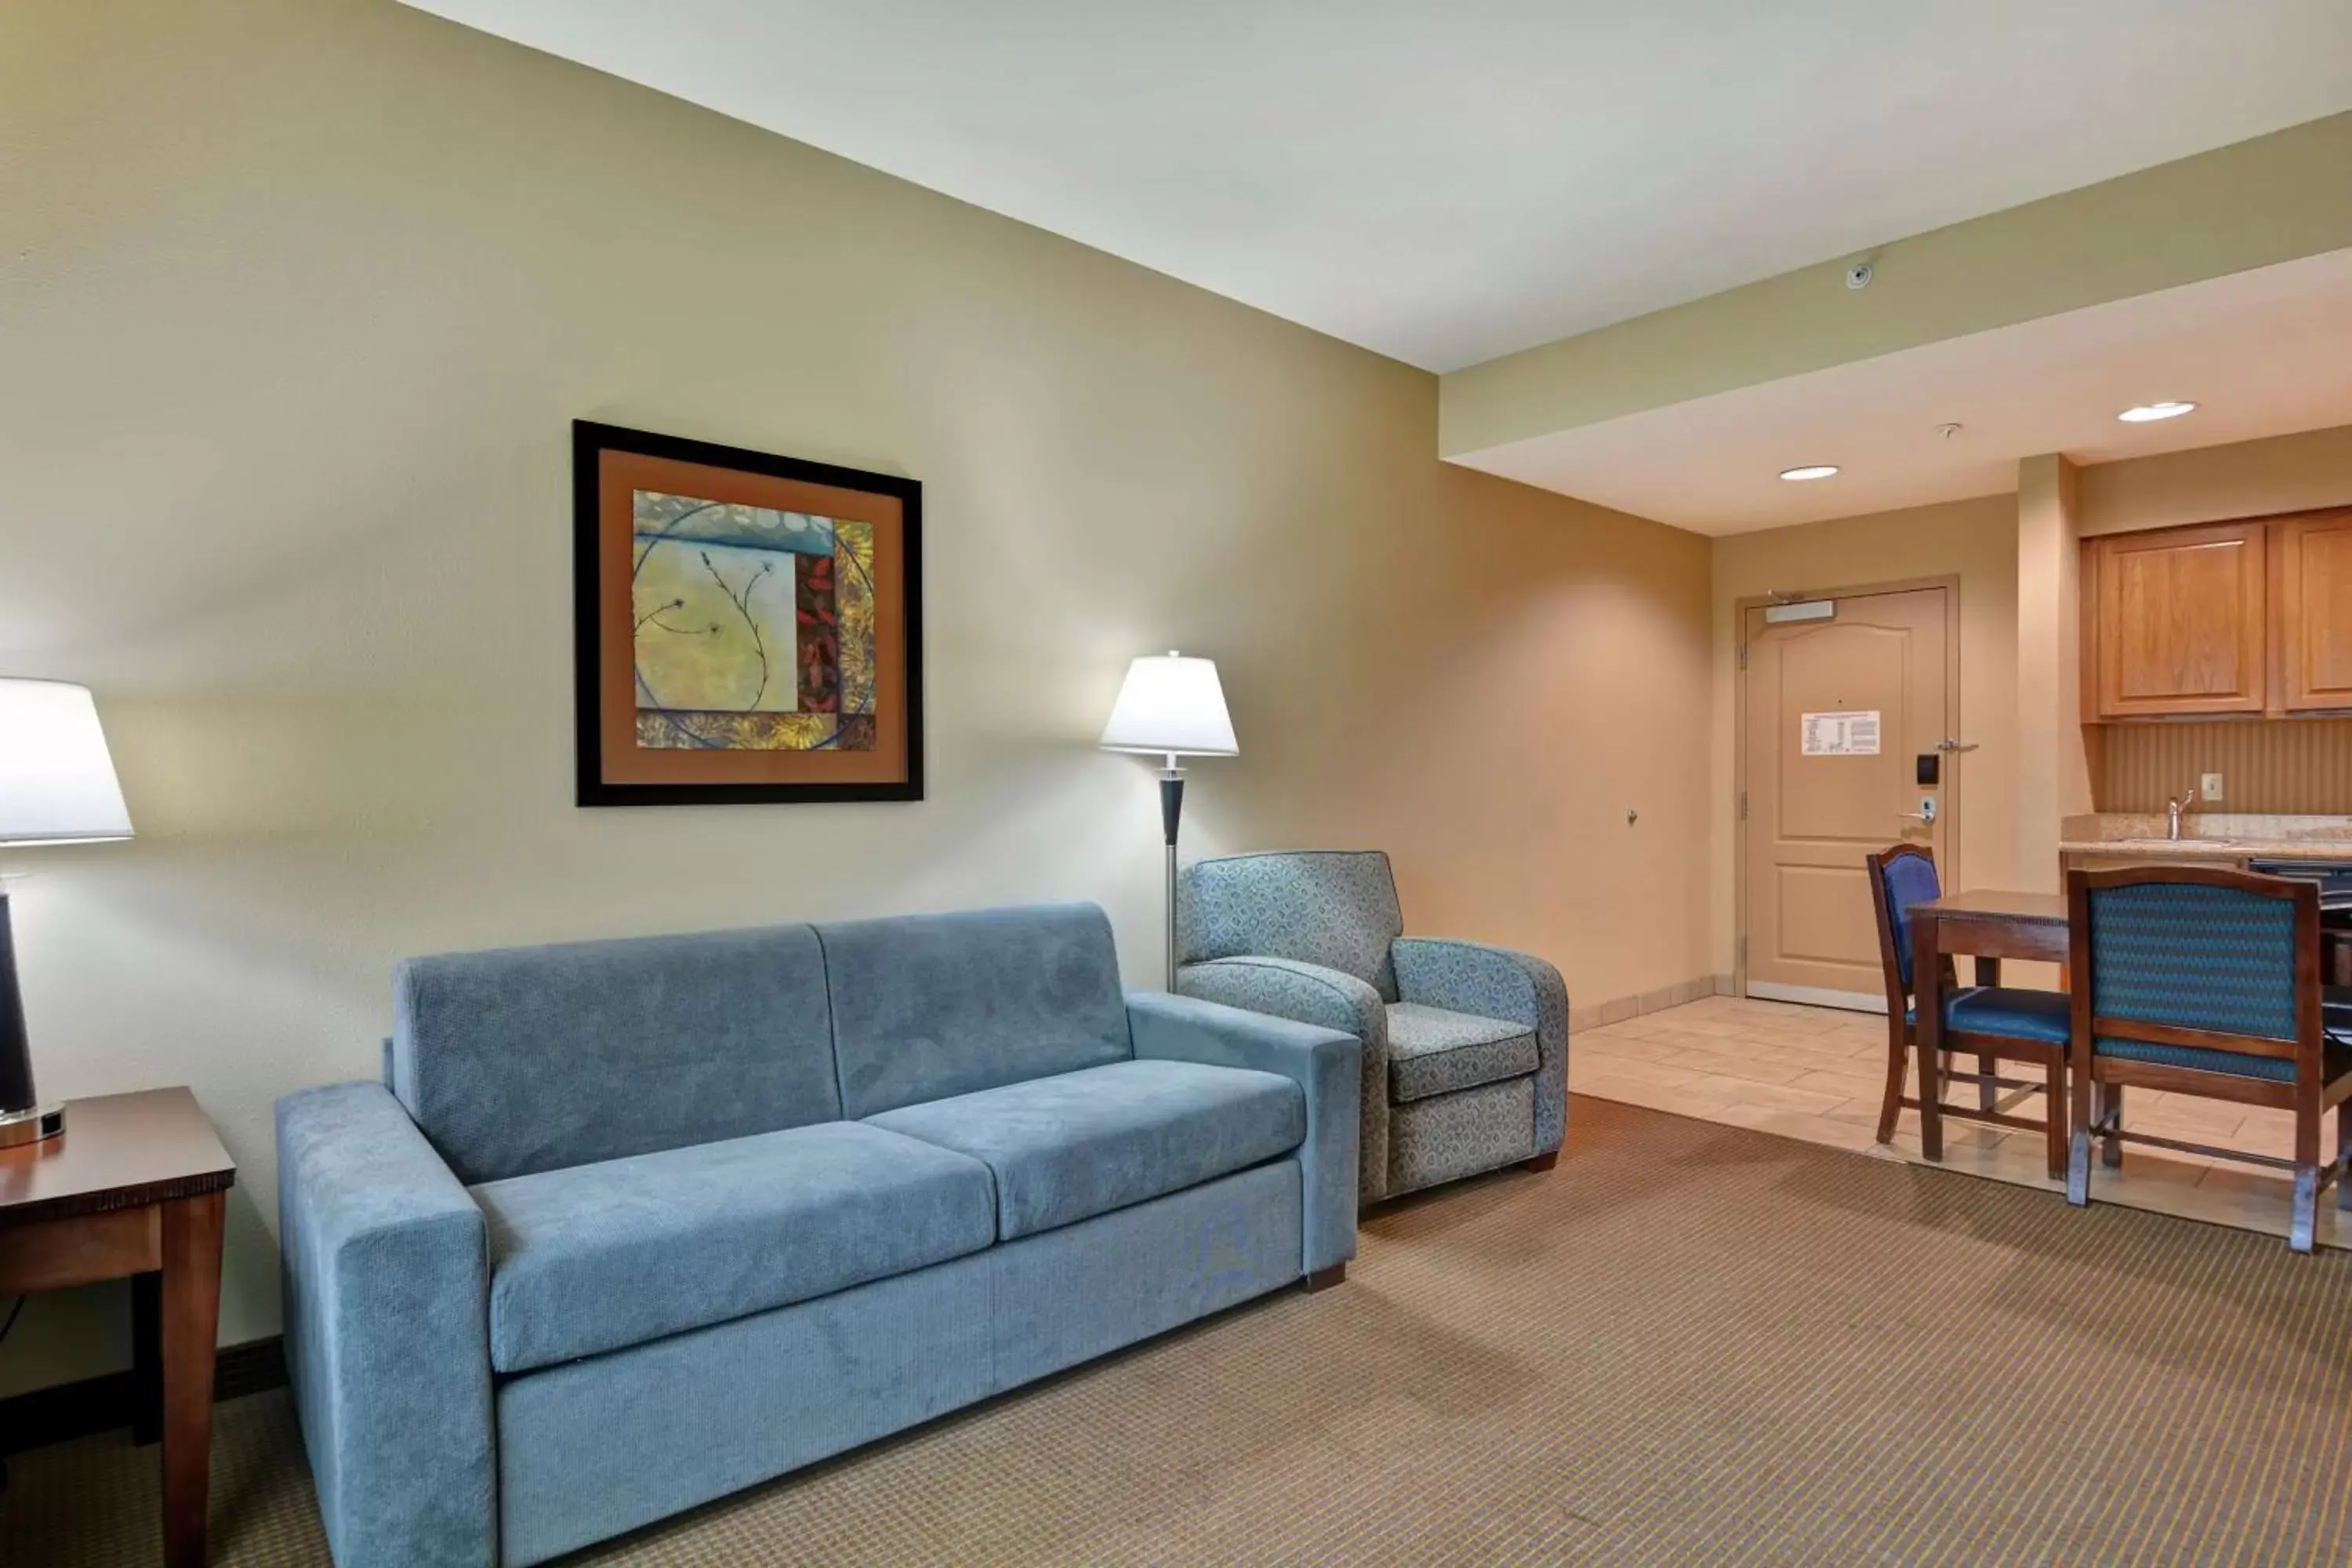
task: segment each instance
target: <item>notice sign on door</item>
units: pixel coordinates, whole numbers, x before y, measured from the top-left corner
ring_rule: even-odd
[[[1807,756],[1873,756],[1881,753],[1881,715],[1879,710],[1853,710],[1850,711],[1808,712],[1801,715],[1801,753]]]

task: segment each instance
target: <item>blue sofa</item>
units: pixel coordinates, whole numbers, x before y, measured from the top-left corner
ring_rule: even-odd
[[[1307,1278],[1334,1279],[1354,1250],[1360,1046],[1349,1035],[1162,994],[1121,993],[1109,923],[1094,907],[1070,905],[414,959],[400,966],[384,1083],[346,1083],[290,1094],[277,1105],[288,1363],[330,1542],[341,1568],[540,1563]]]

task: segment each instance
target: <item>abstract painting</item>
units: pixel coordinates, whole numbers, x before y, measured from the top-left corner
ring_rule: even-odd
[[[919,799],[921,791],[915,601],[920,487],[905,479],[584,423],[576,427],[582,623],[582,804],[677,804],[719,800]]]

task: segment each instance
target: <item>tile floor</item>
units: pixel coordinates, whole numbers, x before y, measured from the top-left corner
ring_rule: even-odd
[[[1903,1111],[1892,1146],[1874,1142],[1887,1049],[1885,1022],[1878,1016],[1744,998],[1712,997],[1574,1034],[1570,1057],[1570,1084],[1573,1092],[1790,1136],[1882,1157],[1920,1162],[1916,1112]],[[2092,1199],[2284,1236],[2289,1223],[2289,1178],[2265,1168],[2126,1144],[2121,1171],[2094,1168]],[[2126,1126],[2157,1134],[2284,1157],[2292,1152],[2292,1120],[2285,1112],[2143,1090],[2131,1090]],[[1946,1119],[1944,1167],[2062,1194],[2063,1184],[2047,1180],[2042,1136]],[[2352,1215],[2339,1221],[2329,1192],[2322,1195],[2317,1238],[2321,1245],[2352,1248]],[[2029,1095],[2016,1111],[2038,1117],[2042,1098]],[[1948,1088],[1948,1101],[1976,1095],[1975,1085]],[[2031,1066],[2004,1064],[2004,1076],[2032,1077]],[[2333,1149],[2333,1127],[2325,1127],[2322,1147]]]

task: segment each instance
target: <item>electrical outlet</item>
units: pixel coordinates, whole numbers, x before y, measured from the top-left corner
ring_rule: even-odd
[[[2219,773],[2204,773],[2200,779],[2200,792],[2202,799],[2207,802],[2218,802],[2223,799],[2223,775]]]

